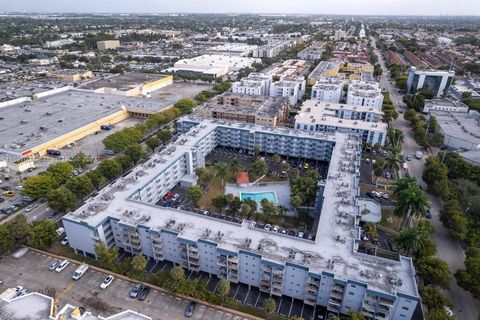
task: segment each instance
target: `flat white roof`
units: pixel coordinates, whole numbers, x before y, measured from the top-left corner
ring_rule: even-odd
[[[398,261],[383,259],[358,253],[354,250],[354,241],[359,235],[359,229],[353,225],[360,211],[356,198],[358,194],[356,166],[359,160],[360,144],[359,138],[355,135],[340,134],[330,135],[287,129],[270,128],[225,121],[206,120],[182,135],[164,151],[156,154],[144,164],[137,167],[128,175],[116,181],[106,188],[76,211],[67,215],[65,219],[81,222],[96,226],[109,216],[119,219],[121,223],[134,226],[142,225],[156,230],[165,229],[178,232],[180,237],[192,240],[204,239],[218,243],[218,247],[233,251],[243,249],[260,254],[265,258],[279,262],[290,262],[308,266],[312,272],[332,272],[339,278],[357,280],[381,291],[391,293],[398,291],[414,296],[418,296],[414,276],[414,270],[410,259],[402,258]],[[219,124],[228,127],[251,128],[261,131],[287,133],[305,137],[315,136],[336,143],[331,159],[325,187],[324,200],[315,242],[254,228],[246,221],[235,223],[172,208],[165,208],[146,203],[128,200],[133,193],[149,183],[153,178],[161,173],[170,163],[195,146],[206,135],[212,132]],[[398,286],[387,281],[390,274],[402,279],[402,285]],[[246,238],[251,239],[251,245],[246,247]],[[372,275],[367,278],[361,274]],[[223,236],[217,239],[219,232]],[[206,229],[212,231],[207,235]]]

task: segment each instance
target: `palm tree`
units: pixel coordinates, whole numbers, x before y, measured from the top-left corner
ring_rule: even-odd
[[[230,163],[230,168],[233,174],[237,174],[239,172],[243,171],[244,168],[241,164],[238,159],[234,158]]]
[[[388,146],[388,147],[392,153],[396,154],[400,152],[401,150],[401,145],[403,144],[404,140],[404,136],[401,130],[393,128],[389,128],[387,132]]]
[[[397,177],[398,175],[398,171],[400,168],[401,161],[395,156],[384,157],[385,162],[384,163],[383,169],[392,172],[390,171],[395,171]]]
[[[217,169],[217,174],[222,180],[222,188],[224,185],[224,180],[228,178],[229,174],[230,174],[228,165],[225,163],[219,163],[215,165],[216,171]]]
[[[284,206],[279,206],[278,209],[278,214],[281,218],[283,221],[283,218],[287,215],[289,210]]]
[[[396,197],[404,190],[408,188],[409,185],[416,185],[417,183],[415,178],[411,177],[409,178],[405,178],[395,181],[394,186],[393,192],[393,196]]]
[[[429,202],[427,198],[416,184],[409,184],[406,188],[399,192],[396,197],[395,209],[395,215],[403,216],[405,224],[405,218],[408,217],[409,219],[415,216],[417,218],[423,215],[425,211],[429,206]]]
[[[415,227],[415,228],[406,229],[406,228],[402,229],[398,235],[394,239],[395,244],[401,249],[410,254],[413,254],[421,250],[427,245],[429,238],[429,233],[425,228]]]

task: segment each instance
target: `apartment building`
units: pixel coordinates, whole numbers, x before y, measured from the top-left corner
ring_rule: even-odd
[[[199,107],[195,110],[195,114],[199,116],[217,119],[221,119],[246,122],[261,125],[275,126],[287,123],[289,111],[289,99],[285,97],[253,96],[247,95],[241,95],[233,94],[225,94],[214,98],[210,101]]]
[[[296,298],[307,304],[325,306],[330,312],[347,314],[351,311],[358,311],[372,319],[410,319],[420,302],[411,258],[398,256],[391,260],[358,252],[361,234],[359,223],[362,215],[359,194],[359,170],[361,151],[361,141],[358,136],[339,133],[329,134],[259,126],[250,124],[215,120],[204,120],[190,116],[179,119],[176,129],[182,134],[163,151],[155,154],[145,163],[133,169],[131,173],[114,182],[77,210],[63,217],[63,223],[71,246],[77,253],[95,255],[95,244],[104,243],[110,247],[114,245],[133,254],[142,254],[157,261],[168,260],[189,270],[206,272],[234,283],[243,283],[257,288],[266,294]],[[252,154],[256,146],[265,152],[330,162],[327,179],[319,182],[317,201],[319,224],[314,241],[277,233],[257,228],[248,221],[237,219],[223,219],[173,208],[157,207],[156,202],[174,185],[192,181],[195,168],[205,166],[205,156],[218,145],[241,149]]]
[[[100,50],[116,49],[116,48],[120,47],[120,41],[118,40],[106,40],[104,41],[97,41],[97,49]]]
[[[295,118],[295,129],[313,132],[325,132],[330,133],[339,132],[359,135],[363,142],[367,143],[372,146],[378,143],[383,146],[385,142],[387,129],[387,124],[380,121],[384,113],[373,107],[348,105],[320,102],[313,100],[308,100],[303,103],[300,111]]]
[[[298,53],[297,56],[300,59],[312,61],[316,60],[320,60],[324,51],[323,47],[307,47]]]
[[[330,60],[328,61],[321,61],[309,75],[307,79],[308,83],[308,84],[313,86],[316,82],[322,78],[327,77],[336,77],[340,69],[341,63],[340,61],[336,60]]]
[[[360,106],[373,107],[381,110],[383,103],[384,98],[380,87],[378,82],[352,81],[348,87],[347,96],[347,104]]]
[[[346,38],[346,31],[340,30],[336,30],[334,34],[334,37],[335,41],[339,41],[347,39]]]
[[[320,78],[315,84],[312,88],[311,99],[324,102],[339,103],[343,96],[343,89],[344,83],[342,80],[333,78]]]
[[[290,59],[284,61],[281,65],[275,68],[268,72],[273,78],[283,79],[287,78],[303,76],[303,72],[305,71],[308,66],[307,61],[303,60],[295,59]]]
[[[237,94],[243,94],[257,96],[268,96],[270,93],[270,88],[272,81],[272,77],[270,74],[256,73],[251,73],[246,77],[240,80],[233,83],[232,86],[232,93]]]
[[[433,92],[435,96],[439,97],[447,94],[448,93],[454,77],[455,75],[455,71],[425,70],[420,70],[412,66],[409,70],[407,84],[407,94],[414,94],[419,91],[426,90]]]
[[[288,97],[291,105],[295,105],[298,101],[302,99],[302,98],[305,93],[306,87],[306,82],[304,77],[292,77],[272,83],[270,90],[270,96],[275,97]]]
[[[283,50],[288,47],[292,46],[292,42],[288,40],[278,40],[252,50],[252,56],[255,58],[271,58],[275,57]]]

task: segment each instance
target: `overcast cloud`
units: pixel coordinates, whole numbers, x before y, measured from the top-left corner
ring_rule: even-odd
[[[103,13],[112,12],[157,13],[183,12],[198,13],[298,13],[321,14],[360,14],[391,15],[395,14],[402,15],[480,15],[480,0],[172,0],[31,0],[0,0],[0,11],[43,12],[99,12]]]

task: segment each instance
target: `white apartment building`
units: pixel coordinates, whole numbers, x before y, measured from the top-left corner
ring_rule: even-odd
[[[300,300],[311,306],[321,305],[333,313],[342,314],[357,311],[372,319],[383,320],[411,319],[420,302],[412,259],[398,255],[392,260],[358,252],[361,240],[360,224],[362,205],[359,196],[359,169],[361,157],[361,143],[357,134],[307,132],[283,128],[279,129],[233,122],[184,117],[177,122],[177,130],[182,134],[163,151],[153,154],[149,160],[133,169],[131,173],[110,184],[80,208],[63,217],[63,223],[72,247],[77,253],[95,255],[95,244],[103,243],[110,247],[114,245],[132,254],[142,254],[156,261],[169,261],[195,272],[202,271],[234,283],[242,283],[255,288],[268,295],[279,297],[283,295]],[[165,208],[155,204],[173,185],[191,180],[194,169],[205,166],[205,156],[218,145],[241,149],[251,154],[255,145],[265,152],[330,162],[327,177],[318,183],[317,202],[319,224],[312,240],[281,234],[256,227],[249,221],[238,219],[229,220],[175,208]]]
[[[252,73],[247,76],[249,77],[244,78],[239,81],[232,83],[232,93],[239,94],[253,95],[262,96],[266,96],[270,95],[270,88],[272,81],[272,76],[268,74],[258,73]]]
[[[292,45],[292,42],[287,40],[282,40],[278,41],[275,41],[271,43],[257,48],[252,51],[252,56],[255,58],[271,58],[275,57],[283,50],[288,47]]]
[[[281,97],[288,97],[292,106],[294,106],[298,101],[302,99],[303,95],[305,94],[306,86],[306,80],[302,77],[294,77],[288,78],[272,83],[270,91],[270,96]]]
[[[324,102],[338,103],[341,101],[343,94],[343,89],[344,83],[341,79],[333,78],[329,78],[323,77],[318,80],[312,88],[311,99]]]
[[[363,142],[367,143],[372,146],[378,143],[383,146],[385,142],[387,129],[387,124],[382,122],[383,113],[375,108],[371,107],[324,103],[313,100],[307,100],[302,105],[301,110],[295,118],[295,129],[314,132],[321,132],[332,133],[339,132],[359,135]]]
[[[334,35],[335,41],[345,40],[346,38],[346,31],[340,30],[336,30]]]
[[[432,92],[438,97],[446,95],[449,91],[451,85],[455,75],[455,71],[427,70],[420,70],[415,67],[411,66],[409,70],[407,84],[407,94],[414,94],[419,91],[423,90],[427,90]]]
[[[373,107],[381,110],[383,103],[384,98],[378,82],[352,81],[348,87],[347,96],[347,104],[360,106]]]

